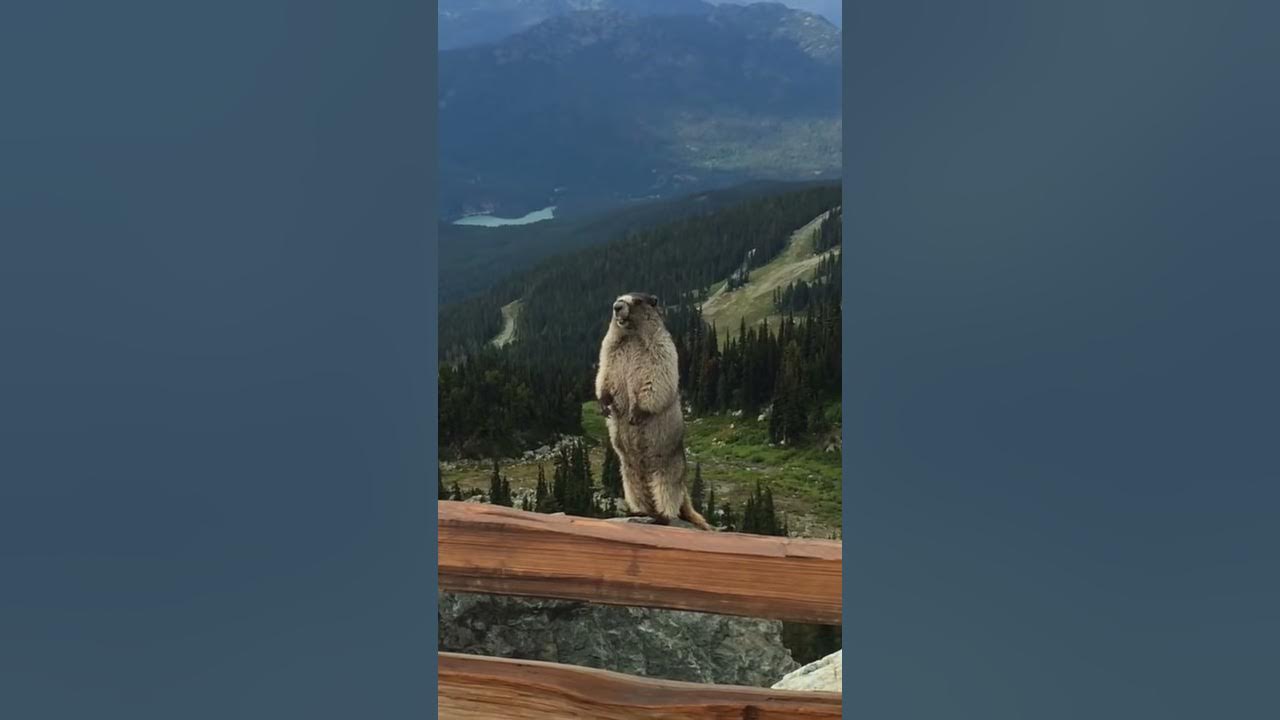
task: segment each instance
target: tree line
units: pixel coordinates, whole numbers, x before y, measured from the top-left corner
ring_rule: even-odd
[[[785,287],[775,289],[773,297],[774,306],[780,313],[792,313],[803,312],[811,306],[839,304],[842,290],[842,253],[832,253],[820,260],[812,278],[808,280],[801,279],[793,281]]]
[[[836,206],[820,224],[818,232],[814,240],[814,252],[820,254],[842,244],[842,206]]]
[[[840,399],[842,354],[840,304],[837,297],[831,302],[809,303],[801,320],[789,313],[774,330],[767,321],[753,328],[741,322],[736,334],[721,344],[718,328],[704,322],[697,307],[679,315],[673,333],[678,349],[682,392],[694,415],[736,410],[752,416],[768,406],[771,443],[795,443],[806,436],[831,430],[830,405]]]
[[[550,442],[560,435],[581,435],[581,383],[577,377],[555,367],[536,367],[520,362],[497,349],[485,348],[454,364],[442,364],[439,373],[439,438],[442,454],[448,457],[483,457],[510,454],[538,444]]]

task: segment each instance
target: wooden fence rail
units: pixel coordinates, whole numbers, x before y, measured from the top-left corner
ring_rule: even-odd
[[[699,611],[721,614],[836,625],[841,624],[841,542],[710,532],[526,512],[485,504],[439,501],[439,582],[442,590],[577,600],[608,604]]]
[[[449,720],[540,720],[546,718],[589,718],[593,720],[835,720],[841,717],[841,695],[837,693],[781,690],[700,684],[639,678],[607,671],[551,663],[440,653],[438,715]]]

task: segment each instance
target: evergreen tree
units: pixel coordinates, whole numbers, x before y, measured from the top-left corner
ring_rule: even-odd
[[[510,507],[512,504],[510,485],[509,479],[505,478],[500,475],[500,469],[498,461],[495,457],[492,461],[492,469],[490,481],[489,500],[491,504]]]
[[[785,530],[776,513],[771,488],[763,488],[758,481],[755,488],[745,504],[740,528],[740,532],[764,535],[781,536],[786,534]]]
[[[561,511],[568,512],[567,500],[572,495],[568,487],[569,482],[570,462],[567,447],[563,445],[557,450],[554,464],[552,486],[552,494],[557,512]]]
[[[726,500],[723,504],[721,510],[722,518],[721,520],[723,528],[728,531],[737,531],[738,518],[735,515],[731,504]]]
[[[548,485],[546,479],[543,465],[539,462],[538,469],[538,474],[534,499],[534,508],[537,512],[548,513],[558,512],[558,505],[556,504],[555,497]]]
[[[695,472],[690,491],[691,500],[694,510],[701,514],[703,513],[705,499],[705,491],[700,462],[695,463]]]
[[[443,469],[438,467],[438,500],[445,500],[449,499],[449,494],[443,482]]]
[[[761,507],[761,511],[762,529],[771,535],[783,535],[781,522],[780,522],[775,510],[772,492],[771,488],[766,487],[762,500]]]
[[[563,444],[557,453],[553,491],[560,508],[565,514],[586,517],[600,515],[600,508],[595,504],[593,481],[591,475],[589,459],[585,444],[580,441],[574,441]]]
[[[717,510],[715,499],[715,486],[713,481],[709,486],[707,500],[705,506],[707,510],[708,520],[712,525],[716,524],[712,517]]]
[[[450,495],[450,500],[460,501],[464,499],[463,494],[456,480],[452,484]]]
[[[602,489],[607,497],[619,498],[624,496],[620,466],[620,461],[610,442],[606,439],[603,444],[605,453],[601,475]]]

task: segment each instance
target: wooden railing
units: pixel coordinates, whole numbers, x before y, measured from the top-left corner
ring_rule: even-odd
[[[439,582],[442,590],[566,599],[608,604],[686,610],[824,624],[841,623],[841,545],[838,541],[808,540],[701,531],[525,512],[493,505],[439,501]],[[642,678],[568,665],[439,653],[439,711],[442,718],[512,718],[594,718],[626,720],[641,718],[840,718],[840,694],[692,684]]]

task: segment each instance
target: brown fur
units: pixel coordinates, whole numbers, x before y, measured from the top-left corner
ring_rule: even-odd
[[[626,502],[632,513],[647,515],[663,525],[678,517],[706,531],[713,528],[692,507],[685,483],[684,422],[679,398],[677,354],[672,339],[663,322],[655,297],[641,293],[631,293],[619,297],[601,348],[596,383],[596,394],[606,418],[611,443],[619,458]]]

